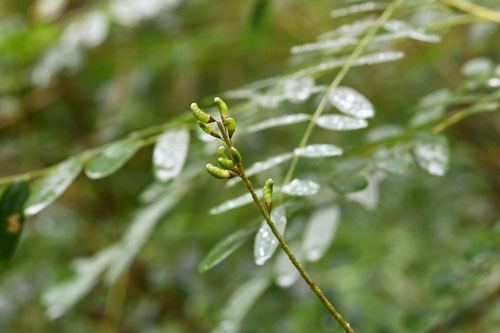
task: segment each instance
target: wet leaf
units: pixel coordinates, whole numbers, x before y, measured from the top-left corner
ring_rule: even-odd
[[[294,154],[302,157],[311,158],[317,158],[334,156],[338,156],[343,154],[343,150],[339,147],[334,145],[328,144],[312,144],[301,148],[297,148],[294,150]]]
[[[444,175],[447,171],[449,166],[449,146],[448,141],[445,136],[438,134],[434,134],[425,132],[420,134],[416,137],[415,142],[414,153],[418,164],[422,168],[428,171],[431,175],[440,176]]]
[[[368,126],[368,122],[366,120],[347,116],[339,115],[323,115],[318,118],[316,122],[318,126],[326,129],[342,131],[359,129],[364,128]]]
[[[293,158],[293,153],[288,152],[282,154],[271,157],[263,161],[260,161],[253,164],[245,170],[246,175],[249,177],[274,167],[289,160]],[[240,182],[240,178],[234,178],[227,181],[227,186],[232,186]]]
[[[333,207],[325,208],[314,212],[309,221],[304,232],[302,247],[306,260],[311,261],[317,261],[324,255],[330,246],[334,238],[338,224],[340,213],[339,207]]]
[[[257,229],[254,227],[247,228],[241,229],[231,234],[218,243],[215,247],[214,246],[202,261],[199,266],[199,272],[202,273],[206,272],[214,267],[220,263],[228,257],[242,245],[250,236]]]
[[[26,181],[21,181],[10,184],[1,194],[0,205],[0,270],[12,256],[17,246],[24,224],[24,215],[23,208],[25,203],[29,196],[29,183]]]
[[[188,152],[190,136],[188,130],[172,130],[166,132],[161,135],[154,149],[153,157],[154,173],[157,179],[164,182],[177,176],[181,171],[184,165]]]
[[[367,176],[368,186],[362,190],[357,192],[348,193],[345,198],[359,203],[369,210],[375,209],[377,205],[379,200],[380,190],[379,186],[382,181],[386,177],[384,173],[379,171],[371,174]]]
[[[272,231],[265,221],[263,221],[256,235],[254,245],[254,255],[255,263],[260,266],[264,264],[268,260],[271,258],[279,244],[277,239],[272,232]],[[285,210],[283,207],[277,207],[273,209],[271,215],[271,219],[274,223],[280,234],[283,235],[286,227],[287,222]]]
[[[103,178],[112,174],[118,170],[136,153],[140,146],[136,141],[120,141],[113,144],[108,147],[101,153],[92,159],[86,166],[85,173],[90,179],[98,179]]]
[[[382,147],[376,150],[374,154],[374,158],[376,166],[380,169],[391,173],[398,174],[402,174],[406,172],[413,164],[413,159],[411,155],[408,151],[405,146],[399,145],[389,148]]]
[[[339,87],[331,92],[328,97],[331,104],[337,108],[340,111],[348,115],[363,119],[368,118],[372,118],[375,114],[374,108],[370,101],[358,92],[351,88],[347,87]]]
[[[279,117],[269,119],[258,123],[249,127],[248,130],[250,132],[254,132],[261,131],[266,129],[298,123],[303,122],[309,120],[311,116],[308,114],[289,114],[291,115],[286,115]]]
[[[30,196],[25,205],[25,215],[30,216],[36,214],[45,208],[60,197],[78,175],[82,169],[83,165],[82,161],[77,158],[71,158],[59,164],[35,186]]]
[[[294,179],[289,183],[282,187],[282,192],[289,195],[294,196],[308,196],[316,194],[320,190],[320,185],[312,180],[308,180]]]

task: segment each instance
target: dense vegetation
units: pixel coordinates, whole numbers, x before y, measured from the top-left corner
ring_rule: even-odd
[[[205,172],[206,163],[216,164],[219,141],[202,131],[188,108],[194,102],[216,119],[220,116],[213,96],[222,96],[237,127],[232,141],[242,155],[247,175],[260,195],[267,178],[275,180],[272,219],[296,256],[327,297],[357,332],[500,332],[500,119],[500,6],[496,0],[297,1],[293,0],[212,1],[166,0],[4,0],[0,4],[0,332],[343,332],[342,327],[318,301],[269,230],[262,215],[238,177],[217,180]]]

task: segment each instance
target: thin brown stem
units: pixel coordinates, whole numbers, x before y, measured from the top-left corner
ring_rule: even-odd
[[[241,162],[237,166],[240,172],[240,177],[250,193],[260,212],[262,214],[271,230],[278,240],[281,247],[285,252],[302,277],[316,295],[331,314],[344,329],[347,333],[353,333],[355,332],[350,325],[334,307],[306,271],[303,266],[296,257],[275,225],[267,211],[264,205],[258,197],[250,181],[247,177]]]

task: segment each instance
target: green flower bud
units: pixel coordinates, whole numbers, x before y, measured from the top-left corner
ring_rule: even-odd
[[[234,162],[226,157],[219,157],[218,160],[219,165],[225,169],[228,170],[232,170],[234,167]]]
[[[227,156],[226,147],[224,146],[220,146],[219,148],[218,146],[217,152],[217,156],[218,158],[222,157],[223,158],[227,158]]]
[[[201,129],[208,134],[212,136],[220,139],[221,138],[217,132],[208,124],[204,123],[200,121],[198,121],[198,124]]]
[[[220,114],[223,120],[229,115],[228,108],[226,104],[221,98],[215,96],[214,101],[217,105],[219,109]]]
[[[235,131],[236,127],[236,123],[234,119],[232,118],[227,118],[223,120],[226,127],[228,130],[229,137],[232,138],[233,135]]]
[[[272,179],[268,179],[265,184],[264,188],[263,189],[263,195],[265,204],[267,209],[270,214],[272,209],[273,193],[273,185],[274,183]]]
[[[191,105],[191,109],[194,115],[199,121],[203,123],[207,123],[214,122],[215,120],[213,117],[206,113],[201,110],[196,103],[192,103]]]
[[[234,147],[231,147],[230,150],[230,152],[233,158],[234,163],[236,164],[241,162],[242,161],[242,157],[238,150]]]
[[[233,177],[237,175],[233,172],[229,170],[225,170],[215,166],[211,164],[207,164],[206,167],[206,168],[208,172],[209,173],[216,178],[221,179],[228,179]]]

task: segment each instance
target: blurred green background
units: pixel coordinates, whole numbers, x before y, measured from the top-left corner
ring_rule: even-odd
[[[312,42],[320,34],[381,10],[333,18],[328,13],[333,9],[351,5],[355,1],[248,0],[244,1],[168,0],[41,0],[37,1],[3,0],[0,4],[0,177],[47,167],[84,150],[105,144],[137,130],[164,123],[185,112],[192,101],[208,106],[210,96],[320,61],[322,55],[290,57],[291,46]],[[467,119],[445,131],[451,146],[450,173],[436,178],[414,167],[402,175],[390,175],[381,182],[377,208],[369,209],[344,197],[336,199],[343,212],[333,245],[321,260],[307,265],[308,270],[339,310],[359,332],[500,332],[500,171],[499,114],[485,113]],[[108,178],[95,181],[81,175],[59,200],[37,216],[29,219],[17,253],[7,268],[0,273],[0,332],[209,332],[218,325],[221,312],[232,292],[251,276],[272,270],[272,263],[259,270],[253,262],[252,241],[247,241],[242,248],[208,273],[199,275],[198,264],[216,243],[234,231],[260,221],[257,209],[251,205],[220,215],[208,215],[210,208],[245,192],[240,185],[228,189],[202,172],[193,178],[184,197],[160,223],[127,272],[111,288],[97,278],[95,286],[68,313],[57,319],[49,319],[41,295],[51,286],[73,277],[72,260],[93,255],[122,237],[141,203],[140,195],[154,180],[151,171],[151,146],[139,151],[124,168]],[[373,103],[378,112],[367,131],[358,132],[314,131],[313,142],[332,142],[348,149],[362,145],[370,129],[389,124],[406,127],[422,97],[441,89],[461,92],[467,79],[460,70],[465,62],[479,56],[500,64],[500,24],[484,22],[433,1],[407,1],[411,3],[395,13],[396,18],[430,26],[443,38],[438,44],[403,39],[388,44],[406,55],[399,61],[351,69],[343,83],[358,90]],[[287,289],[271,284],[242,322],[241,332],[341,332],[302,280]],[[307,124],[299,124],[272,131],[242,135],[238,144],[249,164],[297,147]],[[286,103],[276,108],[257,107],[259,112],[241,112],[243,124],[285,113],[312,113],[318,102],[316,95],[300,104]],[[290,213],[286,239],[297,242],[315,206],[307,204]],[[300,160],[297,174],[329,175],[336,169],[338,160]],[[187,165],[202,168],[213,152],[193,136]],[[287,163],[255,178],[260,185],[270,175],[279,183],[287,169]],[[334,72],[317,78],[318,84],[330,84]],[[497,0],[476,2],[500,10]],[[464,24],[446,24],[458,16]],[[230,107],[238,105],[238,101],[227,100]],[[346,48],[338,56],[351,53]]]

